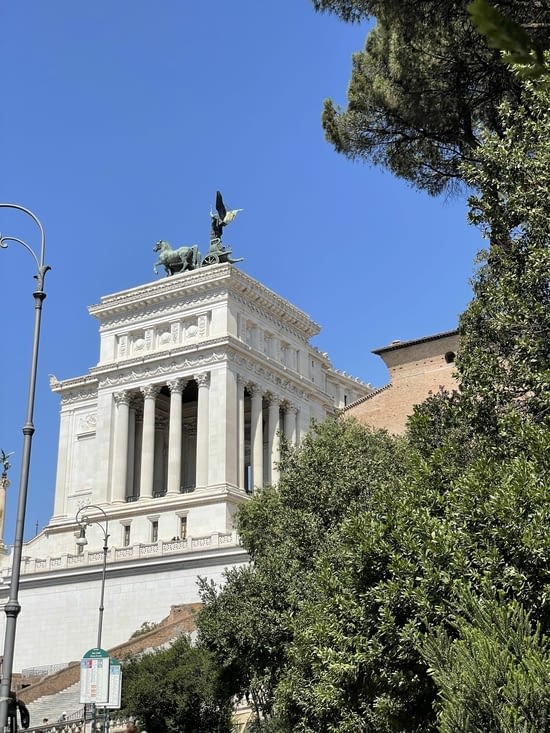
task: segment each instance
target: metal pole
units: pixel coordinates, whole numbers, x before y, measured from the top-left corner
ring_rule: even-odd
[[[0,235],[0,247],[6,248],[9,241],[19,243],[29,251],[37,264],[38,270],[36,276],[37,286],[33,294],[35,302],[35,310],[32,353],[31,360],[26,419],[23,429],[23,447],[19,491],[10,585],[9,598],[5,606],[6,620],[4,650],[0,688],[0,732],[6,729],[8,714],[8,702],[11,689],[17,618],[21,608],[18,599],[22,554],[32,441],[35,430],[33,420],[42,307],[46,294],[43,288],[45,275],[51,267],[44,265],[45,245],[45,236],[41,222],[31,211],[17,204],[0,203],[0,208],[8,208],[21,211],[31,217],[40,230],[41,242],[39,260],[32,248],[25,242],[19,238]]]
[[[97,642],[97,648],[101,650],[104,602],[107,556],[108,556],[108,519],[104,510],[100,507],[96,505],[88,505],[79,509],[76,516],[76,521],[84,528],[89,525],[94,524],[98,525],[102,531],[104,536],[101,588],[98,623]],[[90,509],[96,509],[104,516],[105,526],[98,520],[92,520],[83,513]],[[97,727],[97,707],[96,703],[92,703],[92,733],[96,733]]]
[[[105,534],[103,550],[103,562],[102,571],[101,590],[99,610],[98,632],[97,637],[97,648],[101,648],[104,605],[105,582],[106,576],[106,567],[108,551],[108,543],[107,545],[108,534]]]

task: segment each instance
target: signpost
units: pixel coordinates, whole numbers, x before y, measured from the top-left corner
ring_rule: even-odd
[[[120,663],[116,659],[112,658],[110,660],[109,687],[109,700],[105,707],[112,709],[119,709],[121,705],[122,675],[122,671]]]
[[[110,661],[109,654],[105,650],[98,648],[93,648],[84,654],[80,664],[80,704],[92,703],[96,705],[106,705],[109,701]]]

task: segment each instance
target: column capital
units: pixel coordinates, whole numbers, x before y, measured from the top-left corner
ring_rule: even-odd
[[[150,398],[155,398],[157,394],[158,394],[160,390],[160,386],[157,384],[148,384],[150,385],[145,385],[139,388],[142,394],[143,394],[145,399]]]
[[[122,391],[113,393],[114,400],[117,406],[122,405],[130,405],[131,397],[131,392],[126,390]]]
[[[203,372],[192,376],[197,383],[199,387],[209,386],[210,382],[210,372]]]
[[[178,379],[170,380],[166,383],[172,394],[177,393],[181,394],[185,388],[189,380],[180,378]]]
[[[251,382],[250,381],[246,383],[246,387],[251,396],[258,395],[263,396],[263,393],[261,388],[257,383]]]
[[[298,407],[294,404],[290,402],[286,401],[283,401],[282,404],[283,409],[285,413],[292,414],[296,415],[298,412]]]
[[[266,402],[267,400],[268,405],[273,406],[279,406],[281,402],[281,401],[280,397],[271,392],[267,392],[265,396]]]

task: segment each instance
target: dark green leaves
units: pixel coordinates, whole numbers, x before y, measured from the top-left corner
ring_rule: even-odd
[[[502,58],[505,64],[519,65],[518,73],[524,78],[536,78],[540,76],[550,77],[550,69],[545,63],[543,46],[529,35],[522,25],[501,12],[493,5],[486,0],[474,0],[466,7],[476,28],[487,40],[489,46],[498,50],[502,51]]]

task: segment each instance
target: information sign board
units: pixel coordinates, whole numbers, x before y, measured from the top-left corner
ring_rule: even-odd
[[[109,689],[109,700],[106,707],[112,709],[119,709],[121,706],[122,672],[120,663],[115,659],[111,657],[110,662]]]
[[[88,703],[105,704],[109,701],[109,691],[110,659],[108,653],[104,649],[94,648],[85,653],[80,664],[80,703],[84,704]]]

